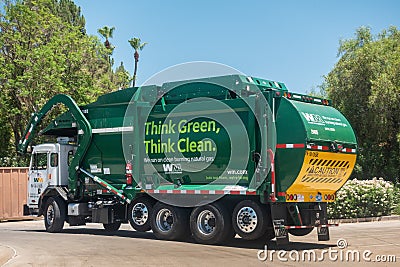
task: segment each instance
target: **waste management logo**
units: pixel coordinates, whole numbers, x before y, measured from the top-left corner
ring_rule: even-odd
[[[396,255],[376,255],[370,250],[366,250],[348,249],[348,244],[346,240],[341,238],[337,240],[336,247],[329,247],[329,249],[317,250],[312,249],[299,251],[297,250],[269,250],[266,244],[264,249],[257,252],[257,257],[259,261],[266,262],[272,262],[276,261],[281,262],[324,262],[328,261],[335,262],[375,262],[396,263]]]
[[[266,178],[271,166],[267,151],[275,152],[276,136],[274,121],[270,107],[262,92],[252,79],[232,67],[212,62],[190,62],[165,69],[152,77],[136,90],[126,110],[123,126],[133,128],[133,131],[123,131],[122,138],[125,160],[140,169],[134,177],[138,186],[149,193],[155,198],[165,203],[183,207],[204,205],[215,201],[225,194],[212,194],[202,195],[201,192],[217,192],[232,190],[256,190]],[[264,160],[249,175],[247,167],[254,163],[251,154],[257,152],[257,157]],[[256,126],[267,130],[259,130],[261,143],[259,151],[254,151],[255,131]],[[166,190],[175,194],[179,193],[179,197],[154,193],[161,190]],[[201,193],[183,194],[190,191]],[[190,190],[184,188],[190,184]],[[257,179],[252,179],[257,175]]]
[[[182,169],[181,164],[163,164],[163,169],[166,175],[167,174],[180,174],[182,173]]]

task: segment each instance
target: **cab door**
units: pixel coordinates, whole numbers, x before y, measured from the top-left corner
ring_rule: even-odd
[[[28,199],[28,206],[33,208],[38,206],[39,198],[42,192],[44,191],[48,184],[49,161],[50,153],[46,152],[34,152],[31,159],[29,175],[29,185],[28,192],[29,190]]]
[[[57,186],[59,185],[59,161],[60,163],[59,157],[59,153],[57,152],[50,152],[48,156],[48,170],[47,175],[48,181],[48,185]]]

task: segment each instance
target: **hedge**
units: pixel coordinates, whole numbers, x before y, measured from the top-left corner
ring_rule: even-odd
[[[400,213],[400,188],[395,186],[390,182],[386,181],[382,178],[374,178],[371,180],[359,180],[355,179],[347,181],[343,187],[336,193],[336,202],[328,204],[328,215],[330,219],[353,218],[372,217],[390,215],[394,213]]]

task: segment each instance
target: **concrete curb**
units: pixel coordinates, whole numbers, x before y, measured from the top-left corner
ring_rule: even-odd
[[[392,215],[390,216],[371,217],[361,218],[343,219],[331,219],[330,218],[329,223],[335,224],[340,223],[338,224],[347,223],[355,223],[368,222],[372,222],[387,221],[400,220],[400,215]]]
[[[7,246],[0,245],[0,266],[2,266],[6,264],[12,260],[16,255],[16,251],[11,248]]]
[[[23,221],[42,220],[43,218],[41,215],[40,217],[34,216],[24,216],[20,217],[6,218],[0,219],[0,223],[3,222],[14,222]]]

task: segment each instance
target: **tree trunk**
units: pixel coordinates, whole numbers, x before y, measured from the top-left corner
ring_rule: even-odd
[[[135,87],[136,77],[137,70],[139,58],[139,55],[137,51],[135,51],[134,58],[135,62],[134,67],[133,82],[132,88],[133,87]]]
[[[16,124],[11,124],[12,131],[14,136],[14,148],[16,152],[18,150],[18,146],[19,142],[20,141],[22,137],[22,133],[20,131],[20,127],[21,129],[20,125]]]

